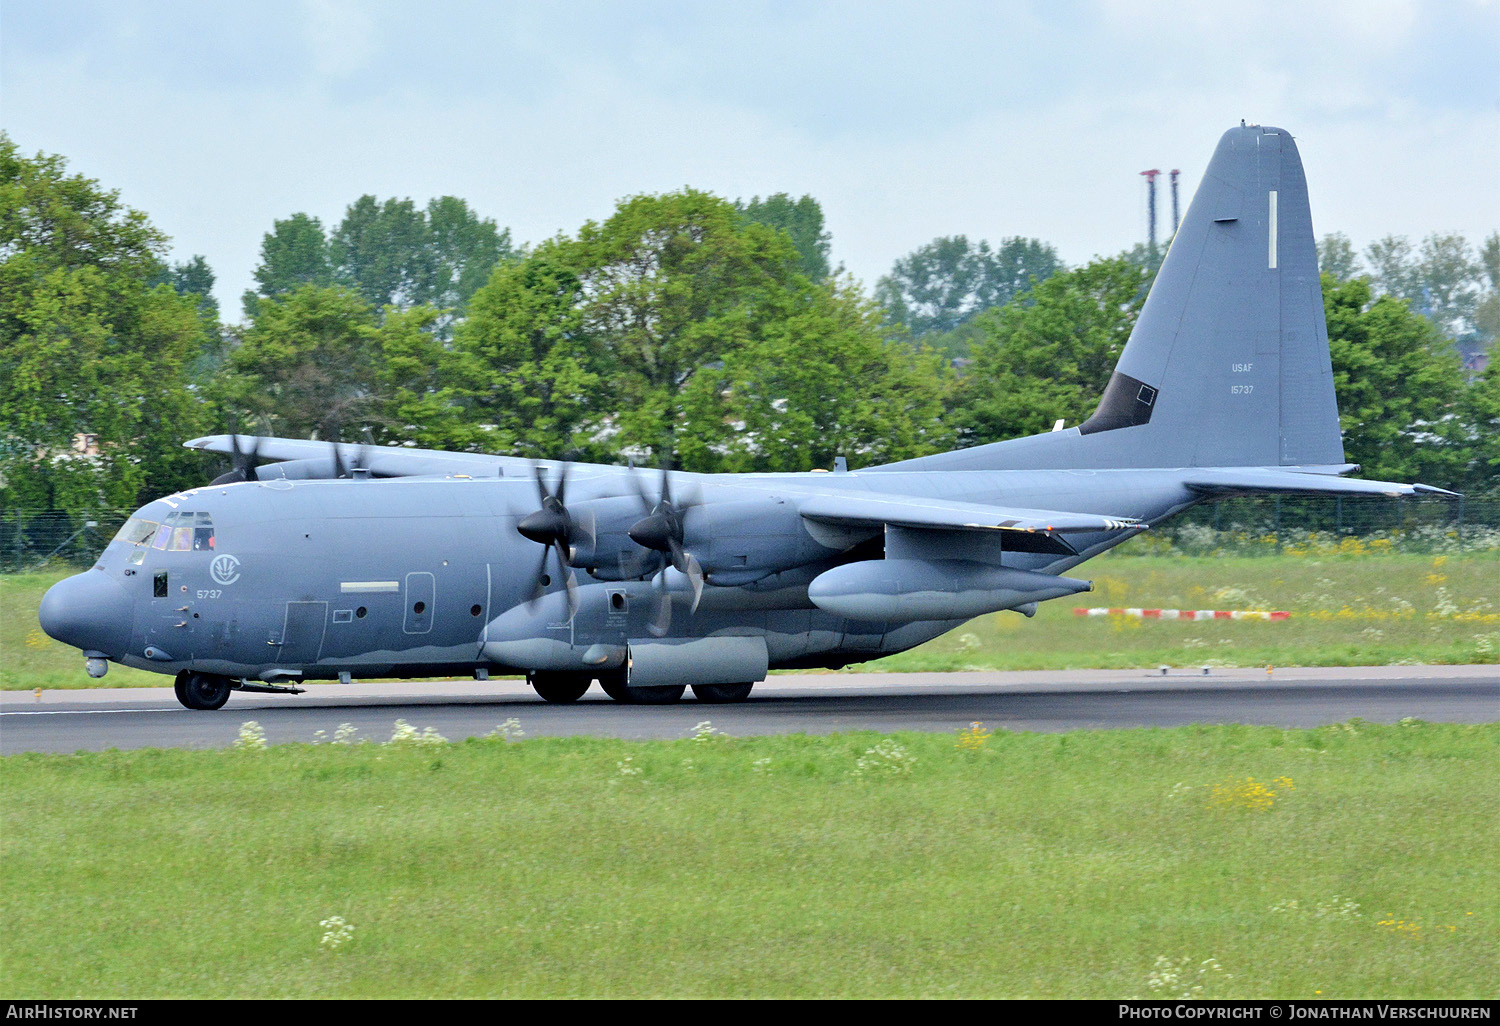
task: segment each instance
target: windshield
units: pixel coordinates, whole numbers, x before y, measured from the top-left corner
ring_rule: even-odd
[[[116,534],[114,541],[124,542],[131,545],[145,545],[153,538],[159,525],[152,521],[132,517],[128,519],[122,528]]]
[[[211,516],[207,512],[175,511],[160,522],[131,517],[114,538],[134,547],[129,561],[135,564],[142,564],[147,549],[177,552],[212,552],[215,548],[215,531]]]

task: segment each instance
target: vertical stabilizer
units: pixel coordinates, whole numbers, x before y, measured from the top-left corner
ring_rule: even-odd
[[[1224,134],[1167,256],[1096,414],[1079,429],[1083,436],[1123,429],[1141,446],[1142,465],[1276,465],[1341,464],[1343,457],[1307,189],[1301,162],[1291,135],[1280,129],[1244,126]]]
[[[1281,129],[1249,125],[1225,132],[1172,242],[1134,330],[1095,413],[1080,427],[893,465],[915,469],[980,469],[1339,465],[1344,462],[1306,182],[1292,135]]]

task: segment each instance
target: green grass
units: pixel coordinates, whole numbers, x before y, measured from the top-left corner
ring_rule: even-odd
[[[1393,554],[1348,556],[1204,557],[1104,555],[1073,573],[1096,582],[1096,592],[1043,604],[1033,620],[1008,611],[982,617],[918,649],[853,669],[905,670],[1119,668],[1172,666],[1359,665],[1394,663],[1484,663],[1500,661],[1500,551],[1448,556]],[[49,639],[38,627],[35,613],[44,590],[68,571],[0,576],[0,689],[166,686],[171,678],[114,665],[103,681],[85,676],[80,652]],[[1079,606],[1288,610],[1292,620],[1187,622],[1075,617],[1072,610]]]
[[[261,751],[142,751],[0,758],[0,991],[16,999],[99,997],[606,997],[1165,996],[1146,983],[1157,959],[1219,962],[1204,997],[1485,997],[1500,991],[1500,792],[1500,726],[1353,724],[1304,732],[1234,726],[1039,735],[996,733],[979,752],[958,751],[953,735],[896,734],[910,772],[852,774],[878,734],[636,743],[590,739],[476,740],[446,746],[279,746]],[[1264,780],[1278,793],[1271,808],[1216,804],[1215,787]],[[354,926],[353,940],[339,950],[320,949],[321,921],[336,914]]]
[[[1318,557],[1137,557],[1107,554],[1071,572],[1096,584],[1095,592],[1042,604],[1033,620],[1009,611],[982,617],[922,647],[869,664],[865,668],[898,671],[1124,668],[1161,666],[1374,665],[1393,663],[1463,664],[1500,662],[1500,552],[1442,556],[1398,554]],[[1167,621],[1122,617],[1079,618],[1072,612],[1077,607],[1276,610],[1292,612],[1289,621]]]

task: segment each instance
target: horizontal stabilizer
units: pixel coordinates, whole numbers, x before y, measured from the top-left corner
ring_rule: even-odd
[[[1184,485],[1197,491],[1216,495],[1266,493],[1398,496],[1424,494],[1456,497],[1457,493],[1430,486],[1344,478],[1321,473],[1267,468],[1207,468],[1188,472],[1184,479]]]

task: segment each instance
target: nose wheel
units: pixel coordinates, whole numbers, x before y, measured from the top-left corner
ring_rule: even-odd
[[[174,686],[176,696],[183,706],[191,710],[217,710],[226,703],[232,689],[230,678],[218,675],[197,673],[185,671],[178,674]]]

